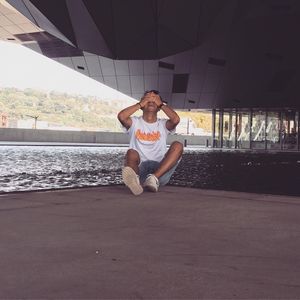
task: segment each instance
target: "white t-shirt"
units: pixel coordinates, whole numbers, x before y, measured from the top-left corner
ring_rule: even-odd
[[[166,126],[167,119],[160,119],[159,117],[155,123],[148,123],[144,120],[142,116],[138,117],[133,116],[135,117],[131,117],[132,121],[132,125],[127,132],[129,134],[130,140],[129,148],[135,150],[139,153],[141,162],[148,160],[151,160],[160,162],[163,158],[167,150],[167,135],[175,132],[175,130],[169,131]]]

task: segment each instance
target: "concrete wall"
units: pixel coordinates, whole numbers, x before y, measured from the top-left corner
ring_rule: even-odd
[[[91,144],[95,143],[104,144],[128,144],[128,135],[124,133],[100,132],[76,131],[62,131],[34,129],[26,129],[4,128],[0,128],[0,142],[35,142],[42,143],[40,142],[51,143],[87,143]],[[168,144],[176,140],[181,141],[183,144],[186,139],[188,145],[200,145],[205,146],[208,138],[210,144],[211,137],[201,136],[193,136],[173,135],[168,137]]]
[[[210,136],[197,136],[179,135],[170,135],[168,138],[168,144],[172,143],[174,141],[179,141],[185,144],[185,140],[187,145],[203,146],[209,145],[211,145],[211,140],[212,140]]]

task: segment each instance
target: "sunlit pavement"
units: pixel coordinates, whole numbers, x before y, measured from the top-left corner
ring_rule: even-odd
[[[0,196],[0,241],[0,299],[15,298],[83,298],[217,298],[300,298],[300,197],[275,196],[174,187],[164,187],[158,194],[145,193],[138,197],[132,196],[124,185],[61,191],[14,193]]]

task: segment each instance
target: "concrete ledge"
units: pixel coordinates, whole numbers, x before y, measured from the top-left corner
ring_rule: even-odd
[[[166,186],[157,194],[145,193],[138,197],[132,196],[124,186],[110,186],[105,187],[45,192],[31,192],[0,195],[0,214],[1,238],[0,299],[26,298],[33,299],[58,298],[62,299],[137,298],[196,298],[225,299],[300,298],[300,198],[184,188]]]
[[[69,131],[33,129],[0,128],[0,142],[13,142],[18,143],[22,142],[31,143],[62,143],[66,144],[70,143],[83,144],[124,144],[128,145],[129,141],[128,135],[126,133],[116,132],[107,132],[85,131]],[[207,136],[196,136],[174,135],[170,135],[168,138],[168,144],[169,144],[176,140],[181,141],[183,144],[185,140],[188,145],[200,145],[205,146],[211,143],[211,137]]]

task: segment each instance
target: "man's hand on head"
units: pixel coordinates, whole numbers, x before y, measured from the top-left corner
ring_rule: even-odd
[[[146,95],[142,97],[139,103],[140,103],[141,108],[144,108],[149,101],[150,99],[149,95]]]
[[[142,108],[146,106],[148,102],[152,102],[156,103],[155,100],[155,96],[157,96],[149,93],[144,96],[142,98],[140,102],[141,108]]]
[[[155,103],[158,107],[162,107],[161,106],[163,103],[160,96],[158,94],[154,94],[156,95],[153,95],[153,99]]]
[[[150,102],[154,103],[157,107],[161,107],[162,103],[161,97],[159,95],[152,92],[148,93],[141,98],[140,104],[141,108],[143,108]]]

